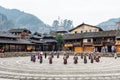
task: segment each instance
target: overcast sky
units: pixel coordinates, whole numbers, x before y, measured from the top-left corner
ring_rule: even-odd
[[[61,19],[68,19],[73,20],[74,27],[84,22],[91,25],[96,25],[111,18],[116,18],[120,17],[120,0],[0,0],[0,5],[6,8],[14,9],[12,8],[18,9],[25,12],[30,13],[38,17],[44,22],[50,25],[52,24],[53,20],[58,19],[58,15],[60,18]]]

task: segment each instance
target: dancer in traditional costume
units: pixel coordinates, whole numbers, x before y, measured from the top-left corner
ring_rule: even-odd
[[[52,64],[52,55],[50,55],[48,59],[49,59],[49,64]]]
[[[67,64],[67,59],[68,59],[66,55],[67,54],[64,54],[63,59],[64,60],[63,63],[66,64]]]
[[[74,62],[74,64],[77,64],[78,62],[78,57],[76,53],[74,57],[73,56]]]

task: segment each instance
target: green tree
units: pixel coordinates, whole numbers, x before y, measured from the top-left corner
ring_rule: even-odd
[[[63,35],[61,34],[57,34],[56,37],[58,50],[62,50],[64,42],[63,37]]]

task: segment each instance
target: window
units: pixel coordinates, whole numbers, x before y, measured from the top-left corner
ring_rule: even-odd
[[[94,32],[97,32],[97,29],[94,29]]]
[[[75,35],[77,32],[78,31],[75,31]]]
[[[88,31],[91,32],[91,30]]]
[[[87,42],[91,42],[91,39],[89,38],[88,37]]]
[[[87,31],[83,30],[83,34],[84,33]]]

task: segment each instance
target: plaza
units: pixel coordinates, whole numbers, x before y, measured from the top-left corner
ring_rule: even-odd
[[[49,62],[48,57],[45,59],[43,55],[43,62],[44,63],[40,64],[38,59],[37,58],[35,63],[31,61],[30,60],[30,56],[24,57],[14,57],[4,58],[0,58],[0,80],[120,80],[120,58],[114,59],[114,57],[101,57],[99,62],[90,63],[90,59],[89,61],[87,57],[87,64],[84,64],[83,59],[80,58],[80,55],[78,59],[78,64],[74,64],[73,61],[73,55],[70,55],[69,59],[68,60],[68,64],[64,65],[63,62],[63,57],[61,54],[59,59],[58,57],[54,56],[52,65],[51,63],[50,65]]]

